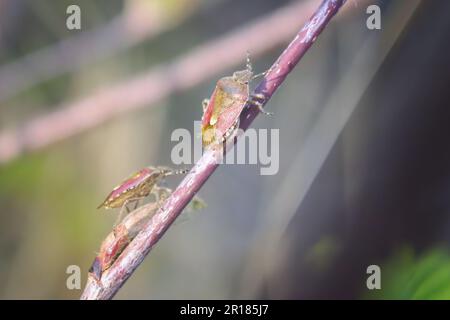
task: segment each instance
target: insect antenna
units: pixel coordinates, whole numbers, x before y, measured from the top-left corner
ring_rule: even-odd
[[[189,171],[190,170],[186,168],[184,169],[179,169],[174,171],[173,174],[176,175],[180,175],[187,174]]]
[[[182,169],[171,169],[163,167],[160,167],[164,169],[162,170],[167,170],[164,174],[165,176],[174,175],[181,175],[185,174],[189,172],[189,169],[186,168]]]
[[[252,67],[250,57],[250,53],[247,49],[246,54],[246,69],[251,72],[252,72]]]

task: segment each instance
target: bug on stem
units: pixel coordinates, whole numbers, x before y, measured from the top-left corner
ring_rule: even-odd
[[[167,176],[187,173],[188,170],[184,169],[180,170],[176,170],[165,167],[146,167],[133,174],[133,175],[114,188],[106,198],[98,207],[107,209],[116,208],[121,208],[120,214],[118,219],[120,222],[120,218],[123,214],[124,209],[129,210],[128,205],[134,203],[136,209],[140,200],[152,194],[158,199],[158,188],[157,183]]]
[[[103,273],[112,266],[117,259],[130,242],[134,239],[144,226],[156,212],[159,208],[161,202],[165,201],[169,196],[173,190],[159,186],[156,191],[158,194],[158,201],[147,204],[147,208],[143,208],[143,210],[138,210],[134,211],[125,217],[120,223],[115,226],[113,231],[109,234],[102,243],[99,252],[95,258],[93,263],[89,271],[89,276],[98,281],[99,281]],[[200,197],[194,197],[187,207],[188,210],[200,210],[206,206],[205,202]]]
[[[262,101],[266,98],[262,95],[250,95],[249,82],[258,77],[265,75],[268,71],[255,75],[252,70],[249,54],[247,52],[247,60],[246,69],[234,72],[232,76],[223,77],[218,81],[210,99],[204,99],[203,104],[202,129],[202,143],[203,147],[220,144],[226,141],[235,131],[239,125],[239,117],[242,111],[247,104],[258,107],[261,112],[267,115],[271,115],[262,108]]]

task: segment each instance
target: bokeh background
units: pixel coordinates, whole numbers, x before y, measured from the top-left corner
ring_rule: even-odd
[[[450,2],[443,0],[399,0],[383,1],[349,0],[267,105],[274,117],[259,116],[253,127],[280,130],[279,174],[261,177],[258,165],[221,165],[199,193],[209,207],[172,226],[116,297],[122,299],[335,298],[450,299],[450,193],[449,110]],[[217,79],[243,67],[247,49],[251,52],[255,69],[261,72],[270,66],[320,1],[316,0],[295,1],[265,0],[148,0],[96,1],[0,0],[0,297],[10,299],[77,299],[82,291],[66,289],[67,266],[80,265],[84,286],[88,270],[98,248],[115,220],[115,213],[95,209],[113,187],[131,173],[146,165],[170,165],[171,134],[176,127],[194,131],[194,121],[201,119],[201,100],[209,96]],[[366,288],[367,266],[374,264],[381,266],[382,290],[371,291]],[[82,30],[66,29],[66,8],[72,3],[81,7]],[[372,3],[381,6],[381,30],[368,30],[366,8]],[[180,178],[168,179],[167,186],[175,187]]]

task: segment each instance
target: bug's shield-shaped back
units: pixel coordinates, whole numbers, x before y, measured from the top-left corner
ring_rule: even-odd
[[[208,104],[204,111],[204,114],[202,120],[202,139],[203,147],[207,147],[212,144],[221,144],[230,134],[236,127],[238,123],[239,117],[244,107],[248,97],[248,85],[237,82],[231,77],[226,77],[219,80]]]

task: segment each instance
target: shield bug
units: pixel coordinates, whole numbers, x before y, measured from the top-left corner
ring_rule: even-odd
[[[136,210],[139,201],[151,194],[154,194],[158,201],[158,192],[155,192],[156,184],[169,175],[185,174],[188,170],[184,169],[180,170],[175,170],[165,167],[147,167],[140,170],[114,188],[106,198],[98,207],[107,209],[116,208],[121,208],[120,214],[118,220],[119,222],[125,208],[128,212],[129,210],[128,205],[134,202]]]
[[[114,228],[108,235],[102,243],[99,252],[95,258],[93,263],[88,273],[96,280],[99,281],[104,271],[110,268],[130,242],[133,240],[159,208],[160,202],[165,200],[171,195],[172,189],[161,187],[156,187],[152,190],[157,193],[159,201],[149,203],[141,209],[134,211],[128,215],[118,224]],[[206,205],[203,200],[196,196],[195,196],[186,208],[189,210],[199,210],[205,207]]]
[[[202,143],[203,147],[215,144],[223,143],[239,126],[239,117],[242,111],[247,104],[257,106],[261,112],[267,115],[272,115],[262,109],[262,104],[259,100],[264,100],[263,94],[255,95],[250,95],[249,82],[258,77],[265,75],[267,71],[260,74],[254,75],[251,64],[249,55],[247,52],[247,60],[246,69],[234,72],[232,76],[222,77],[217,83],[210,99],[204,99],[203,104],[202,129]]]

